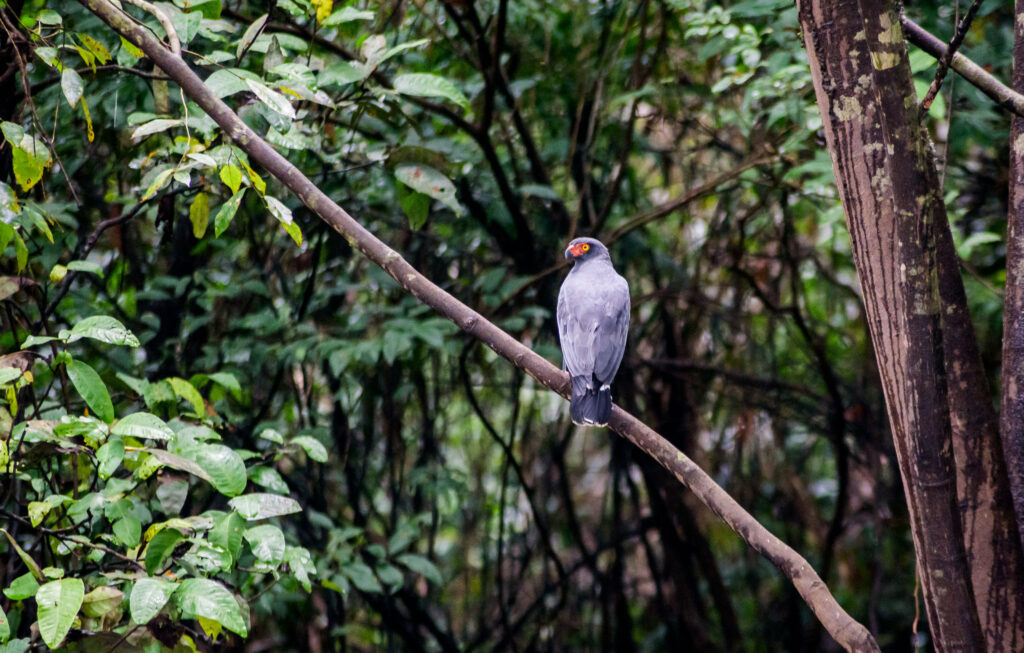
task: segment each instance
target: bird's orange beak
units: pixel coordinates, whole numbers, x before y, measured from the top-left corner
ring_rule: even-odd
[[[566,259],[574,258],[582,254],[582,245],[577,243],[569,246],[565,251],[564,255]]]

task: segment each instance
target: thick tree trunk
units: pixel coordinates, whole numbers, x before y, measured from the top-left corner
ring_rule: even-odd
[[[1010,175],[1008,208],[1006,279],[1002,360],[1001,434],[1007,464],[1020,537],[1024,538],[1024,489],[1024,119],[1015,115],[1012,120],[1010,144]],[[1013,89],[1020,92],[1024,87],[1024,0],[1017,0],[1016,8],[1013,78]]]
[[[1021,554],[998,435],[998,422],[988,393],[927,135],[922,126],[896,7],[884,0],[838,3],[825,0],[801,0],[798,5],[818,102],[846,216],[906,493],[932,636],[938,650],[1018,651],[1022,638]]]

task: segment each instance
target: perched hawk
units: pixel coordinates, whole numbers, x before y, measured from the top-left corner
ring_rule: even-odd
[[[579,237],[571,242],[565,252],[565,257],[573,260],[574,266],[560,288],[557,310],[557,321],[563,357],[563,368],[570,374],[572,387],[570,410],[571,420],[578,425],[606,426],[611,410],[611,384],[624,354],[630,315],[630,300],[628,282],[614,270],[607,248],[596,239]]]

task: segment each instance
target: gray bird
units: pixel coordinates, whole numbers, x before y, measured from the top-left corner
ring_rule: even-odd
[[[575,264],[560,288],[557,310],[557,321],[563,358],[563,367],[570,375],[572,385],[570,415],[575,424],[585,426],[603,426],[607,424],[611,411],[611,384],[624,354],[630,317],[630,300],[628,283],[613,267],[607,248],[595,238],[578,238],[569,243],[564,256]]]

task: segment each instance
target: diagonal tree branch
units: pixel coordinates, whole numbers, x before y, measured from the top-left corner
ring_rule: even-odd
[[[321,191],[293,165],[254,132],[222,101],[215,96],[181,58],[173,54],[143,28],[107,0],[79,0],[122,36],[139,47],[251,157],[287,187],[311,210],[338,232],[356,249],[382,268],[410,293],[437,311],[550,389],[564,396],[568,394],[568,379],[559,369],[427,279],[393,250],[366,229]],[[670,472],[751,546],[770,561],[789,578],[811,609],[835,640],[848,651],[879,651],[878,646],[865,627],[850,617],[835,600],[824,583],[807,561],[763,526],[691,460],[657,433],[619,407],[615,407],[610,422],[611,428],[649,454]]]

